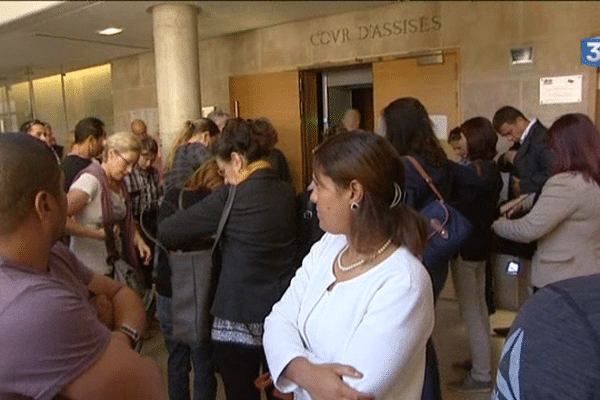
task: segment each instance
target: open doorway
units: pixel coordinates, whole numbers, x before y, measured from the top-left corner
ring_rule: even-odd
[[[346,112],[351,109],[356,109],[360,113],[361,119],[359,128],[369,131],[373,131],[374,127],[373,104],[373,82],[371,65],[354,66],[349,68],[341,68],[321,71],[322,95],[322,126],[324,132],[330,128],[341,126],[343,117]]]

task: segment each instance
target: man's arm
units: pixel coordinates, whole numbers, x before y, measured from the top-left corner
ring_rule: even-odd
[[[118,333],[114,332],[103,354],[92,366],[66,386],[60,393],[72,400],[100,400],[111,399],[134,400],[166,400],[166,390],[158,370],[151,360],[140,356],[121,340]]]
[[[97,274],[94,275],[87,288],[99,295],[104,295],[111,302],[114,313],[114,322],[116,329],[122,325],[126,325],[137,330],[141,333],[145,327],[145,311],[142,303],[137,294],[124,285],[105,276]],[[113,332],[119,335],[124,343],[130,344],[129,337],[121,332]]]

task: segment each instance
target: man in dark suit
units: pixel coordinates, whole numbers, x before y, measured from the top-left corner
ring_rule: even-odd
[[[509,193],[509,198],[518,196],[522,194],[539,192],[551,173],[551,163],[552,157],[545,140],[547,129],[536,119],[530,121],[518,110],[513,107],[507,106],[498,109],[493,118],[493,127],[499,135],[505,137],[512,142],[521,144],[517,151],[508,156],[508,162],[512,161],[513,167],[512,174],[512,184]]]
[[[509,106],[504,106],[495,112],[492,123],[494,130],[501,136],[505,137],[514,144],[511,149],[501,156],[498,163],[506,166],[510,173],[508,192],[508,200],[516,198],[524,194],[533,193],[539,194],[544,184],[549,177],[551,172],[552,155],[545,141],[547,130],[537,119],[529,120],[516,108]],[[502,264],[517,260],[521,265],[528,285],[530,284],[530,261],[536,247],[535,242],[525,244],[499,239],[496,246],[496,251],[499,257],[497,261]],[[495,328],[494,331],[501,336],[506,336],[509,328]]]

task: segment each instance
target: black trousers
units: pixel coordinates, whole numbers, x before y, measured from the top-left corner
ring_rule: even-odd
[[[213,356],[216,367],[222,378],[225,390],[227,400],[260,400],[260,392],[254,385],[254,380],[261,374],[261,366],[264,373],[268,371],[265,355],[262,346],[249,346],[241,344],[213,341]],[[267,398],[272,399],[271,391],[267,391]]]

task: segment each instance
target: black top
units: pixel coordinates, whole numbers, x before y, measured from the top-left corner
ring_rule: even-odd
[[[456,207],[473,225],[473,230],[460,250],[460,254],[463,259],[471,261],[486,261],[492,251],[493,239],[493,234],[490,228],[492,223],[498,216],[497,206],[500,192],[503,184],[499,169],[493,160],[478,160],[467,166],[455,165],[455,195],[453,200]]]
[[[60,165],[64,173],[65,177],[65,191],[67,192],[72,184],[74,179],[80,171],[87,167],[92,161],[90,159],[84,158],[74,154],[68,154],[64,159]]]
[[[406,179],[405,186],[407,194],[406,200],[406,204],[416,210],[420,210],[432,201],[436,199],[435,195],[426,182],[419,174],[410,162],[406,158],[402,158],[405,169]],[[453,173],[454,163],[448,160],[443,166],[437,167],[433,166],[422,157],[413,153],[412,155],[431,177],[435,186],[447,202],[451,202],[454,177]]]
[[[222,267],[215,297],[211,311],[214,316],[237,322],[262,322],[288,286],[294,272],[296,224],[294,190],[290,184],[279,179],[272,169],[262,169],[257,171],[246,180],[238,185],[237,192],[229,218],[225,225],[219,245],[222,257]],[[187,243],[193,242],[198,238],[215,233],[228,195],[228,187],[223,187],[186,210],[180,211],[162,221],[158,229],[158,239],[170,249],[179,249]]]
[[[403,158],[406,178],[405,186],[406,190],[406,204],[419,212],[432,201],[436,200],[435,195],[427,183],[420,175],[411,163],[405,158]],[[422,157],[413,153],[413,156],[430,176],[434,184],[446,201],[450,203],[452,198],[454,179],[454,163],[449,160],[439,167],[433,166]],[[435,300],[443,288],[445,283],[448,271],[448,260],[443,260],[434,263],[425,259],[423,263],[431,278],[434,295]]]

